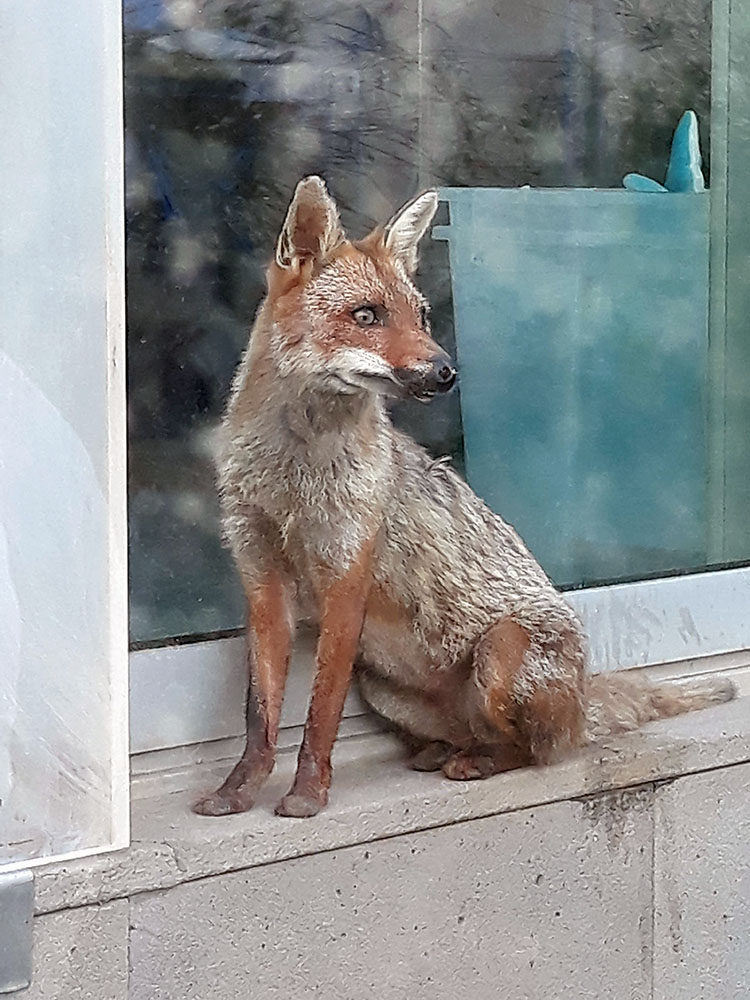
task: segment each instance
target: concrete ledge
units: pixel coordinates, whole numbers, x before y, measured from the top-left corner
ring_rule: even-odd
[[[272,808],[291,782],[296,757],[292,751],[282,753],[277,771],[267,785],[256,808],[248,814],[222,818],[202,818],[190,813],[190,803],[203,791],[211,789],[226,774],[226,763],[195,766],[165,775],[164,782],[134,780],[132,809],[133,841],[128,850],[40,869],[36,881],[37,913],[102,902],[230,872],[480,818],[734,765],[750,760],[750,699],[742,698],[730,704],[650,725],[640,732],[589,748],[559,765],[507,773],[481,782],[453,783],[437,775],[412,772],[405,765],[401,749],[394,739],[381,734],[354,736],[341,740],[336,749],[336,768],[330,806],[312,820],[290,820],[273,816]]]
[[[20,1000],[128,1000],[128,938],[130,919],[130,904],[126,899],[107,904],[41,916],[34,921],[33,964],[32,986],[11,997]]]
[[[131,900],[130,1000],[283,1000],[317,997],[321,1000],[552,1000],[651,1000],[654,785],[649,785],[418,832],[183,884],[165,891],[140,894]],[[694,1000],[696,993],[674,993],[668,1000]],[[709,1000],[728,1000],[719,990]]]

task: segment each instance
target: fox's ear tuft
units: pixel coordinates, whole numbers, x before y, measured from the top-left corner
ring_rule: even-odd
[[[346,239],[340,221],[337,206],[327,190],[323,180],[316,176],[308,176],[299,182],[296,188],[277,242],[275,259],[278,266],[287,269],[297,269],[302,262],[309,260],[322,261]]]
[[[418,245],[428,228],[437,210],[439,198],[436,191],[430,190],[419,195],[398,211],[386,225],[384,242],[386,249],[399,259],[410,275],[416,270],[418,257]]]

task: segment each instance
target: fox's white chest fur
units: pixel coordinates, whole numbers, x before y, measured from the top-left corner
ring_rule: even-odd
[[[325,397],[317,400],[294,400],[249,422],[228,444],[220,473],[224,490],[234,499],[224,520],[230,542],[247,537],[247,520],[266,519],[272,525],[283,552],[299,584],[321,567],[340,572],[348,568],[381,520],[392,477],[391,436],[379,432],[379,424],[388,420],[377,405],[368,407],[361,399],[335,400],[332,408]]]

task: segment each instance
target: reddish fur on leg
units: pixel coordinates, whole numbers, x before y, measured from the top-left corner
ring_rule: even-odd
[[[546,646],[533,647],[527,631],[513,619],[507,618],[494,625],[482,638],[475,648],[473,678],[477,691],[479,718],[473,723],[478,737],[490,744],[500,741],[514,745],[521,763],[548,763],[582,742],[584,722],[582,686],[583,654],[578,636],[563,632],[557,641]]]
[[[478,742],[490,744],[502,741],[513,745],[517,739],[518,733],[515,723],[518,704],[514,696],[514,686],[530,646],[530,639],[525,630],[511,618],[505,618],[493,625],[482,637],[476,645],[473,656],[473,669],[468,683],[473,686],[473,709],[471,721]]]
[[[481,746],[468,750],[459,750],[450,755],[442,767],[443,775],[452,780],[469,780],[482,779],[496,774],[530,765],[532,761],[530,754],[523,752],[519,747],[500,745],[496,746]]]
[[[300,749],[296,774],[292,788],[279,804],[276,811],[280,815],[302,818],[314,815],[326,804],[331,778],[331,754],[351,677],[364,617],[370,578],[371,544],[360,556],[356,563],[339,579],[324,579],[320,588],[321,620],[317,654],[316,675],[302,744]]]
[[[258,791],[274,767],[281,709],[291,647],[291,634],[284,581],[277,572],[270,572],[262,585],[253,588],[249,593],[248,659],[249,683],[247,706],[247,736],[245,752],[219,790],[194,804],[194,811],[203,815],[221,815],[245,811],[251,808]]]
[[[584,717],[581,692],[575,683],[568,681],[552,681],[547,685],[536,690],[519,714],[519,727],[535,763],[545,764],[554,762],[584,742]]]

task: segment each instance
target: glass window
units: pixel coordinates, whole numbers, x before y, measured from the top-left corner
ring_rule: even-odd
[[[741,562],[749,556],[746,507],[736,501],[747,415],[740,367],[726,368],[745,310],[740,247],[748,229],[723,231],[723,206],[714,195],[711,142],[722,94],[712,93],[712,44],[723,9],[705,0],[597,3],[554,0],[541,6],[492,0],[349,3],[339,1],[203,4],[125,0],[132,639],[141,642],[235,628],[244,618],[241,590],[219,541],[211,439],[262,291],[264,270],[295,182],[311,171],[324,174],[353,236],[363,234],[421,187],[439,186],[444,196],[441,225],[423,245],[420,283],[432,302],[436,338],[459,357],[460,389],[447,399],[396,407],[395,419],[436,454],[448,454],[489,503],[516,525],[558,585],[571,587],[655,577]],[[695,112],[707,192],[625,190],[623,177],[632,172],[664,184],[674,130],[688,108]],[[727,244],[730,284],[726,328],[717,303],[716,283]],[[714,53],[713,86],[727,89],[728,79]]]

